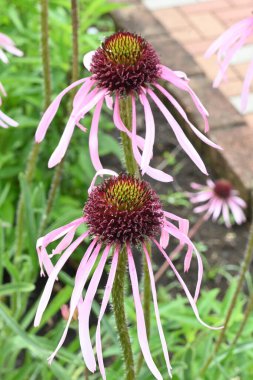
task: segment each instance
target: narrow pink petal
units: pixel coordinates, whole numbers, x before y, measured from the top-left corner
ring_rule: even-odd
[[[246,202],[241,198],[235,195],[231,197],[233,198],[232,199],[234,202],[235,203],[241,207],[244,208],[248,207],[247,206]]]
[[[204,190],[203,192],[199,192],[191,196],[190,200],[192,203],[196,203],[205,202],[212,198],[213,196],[213,191]]]
[[[78,111],[74,116],[76,121],[81,119],[79,118],[83,117],[88,112],[102,99],[104,99],[107,91],[107,89],[103,89],[99,91],[98,91],[95,96],[94,96],[81,108]],[[97,90],[96,88],[95,90]]]
[[[167,248],[168,244],[169,244],[169,240],[170,236],[168,232],[162,227],[161,230],[160,240],[160,244],[164,249]]]
[[[86,80],[78,90],[75,95],[73,99],[73,108],[77,109],[79,108],[81,104],[85,104],[86,102],[86,98],[93,85],[95,84],[95,81],[91,78],[93,77],[88,77],[90,78],[86,78]]]
[[[4,128],[8,128],[9,126],[2,121],[1,120],[0,118],[0,126]]]
[[[198,190],[202,189],[205,187],[203,185],[193,182],[190,184],[193,189]]]
[[[204,322],[201,320],[196,304],[189,291],[185,283],[177,271],[175,267],[170,259],[166,253],[160,245],[154,238],[153,240],[154,242],[159,249],[162,254],[171,267],[177,278],[183,289],[184,290],[187,297],[195,315],[198,321],[204,326],[211,329],[216,330],[223,328],[223,326],[219,327],[213,327],[208,325]]]
[[[227,203],[224,203],[222,209],[222,213],[225,224],[227,228],[230,228],[231,227],[231,223],[230,219],[229,210]]]
[[[8,45],[2,45],[2,46],[5,50],[13,55],[20,57],[24,56],[23,55],[23,52],[15,47],[16,46]]]
[[[132,96],[132,146],[134,157],[138,165],[141,166],[141,155],[138,148],[138,144],[136,132],[137,125],[136,124],[136,105],[134,96]],[[153,168],[149,166],[148,166],[146,170],[146,174],[150,176],[150,177],[162,182],[171,182],[173,179],[173,177],[169,175],[158,169]]]
[[[86,53],[83,58],[83,64],[85,68],[89,71],[90,71],[92,60],[94,55],[96,51],[91,51],[87,53]]]
[[[40,267],[40,275],[42,276],[46,275],[44,273],[43,267],[44,267],[48,276],[50,275],[54,267],[50,259],[46,249],[45,247],[39,247],[38,246],[37,251]]]
[[[117,128],[121,131],[125,132],[132,141],[132,136],[131,132],[127,129],[122,120],[120,116],[119,101],[119,95],[116,94],[114,107],[113,118],[114,123],[116,127]],[[136,137],[135,137],[137,142],[136,143],[138,147],[142,150],[144,149],[144,139],[136,134],[136,131],[135,133]],[[133,111],[132,109],[132,115],[136,117],[136,109],[135,107]],[[132,97],[132,105],[134,101],[134,105],[135,104],[135,100],[133,95]]]
[[[228,201],[228,205],[230,208],[235,220],[237,224],[242,224],[246,219],[244,214],[242,210],[238,205],[234,203],[232,199],[231,199],[229,200]]]
[[[6,98],[7,94],[4,87],[2,83],[0,81],[0,91],[3,95],[4,96],[5,96]]]
[[[209,201],[208,203],[205,204],[194,208],[193,211],[196,213],[202,213],[204,211],[208,210],[210,205]],[[209,217],[210,217],[209,213],[208,216]]]
[[[100,250],[101,246],[100,244],[97,246],[93,253],[92,252],[97,242],[96,238],[90,245],[84,255],[81,261],[77,271],[75,280],[75,284],[71,298],[70,302],[70,306],[68,318],[64,331],[60,340],[54,352],[49,356],[48,361],[50,365],[54,358],[66,339],[67,333],[76,308],[81,297],[83,289],[90,273],[96,260],[98,254]],[[90,260],[89,259],[92,253],[92,256]]]
[[[215,207],[213,211],[213,215],[212,220],[214,221],[218,219],[221,213],[223,201],[219,199],[218,199],[216,203]]]
[[[244,80],[242,92],[241,99],[241,107],[243,112],[247,111],[246,110],[249,95],[250,87],[253,77],[253,61],[252,61],[249,66]]]
[[[96,332],[96,349],[99,367],[101,375],[103,380],[106,380],[106,376],[105,371],[103,360],[102,349],[101,336],[100,331],[101,321],[105,312],[110,296],[113,285],[116,272],[117,268],[119,252],[120,251],[120,247],[116,247],[115,251],[114,252],[110,270],[102,301],[101,307],[98,319],[97,327]]]
[[[153,301],[156,319],[160,338],[165,359],[169,376],[172,378],[171,368],[168,352],[166,341],[162,327],[161,321],[160,319],[159,310],[158,306],[156,289],[155,285],[155,281],[152,269],[151,261],[146,247],[144,243],[143,245],[143,249],[145,253],[146,257],[147,264],[149,272],[151,287]]]
[[[190,122],[186,113],[184,110],[175,98],[166,90],[161,86],[162,85],[157,84],[154,86],[159,89],[167,98],[173,105],[184,119],[188,124],[195,134],[205,143],[217,149],[222,149],[221,147],[214,143],[210,140],[204,135]]]
[[[0,110],[0,119],[8,125],[13,127],[17,127],[18,125],[18,123],[11,118],[9,117]]]
[[[111,246],[107,245],[102,255],[100,262],[99,262],[95,271],[92,277],[89,285],[83,302],[80,306],[79,311],[80,309],[79,320],[79,335],[82,336],[81,345],[82,353],[86,364],[88,368],[91,372],[94,372],[96,368],[96,363],[91,341],[89,331],[89,320],[92,304],[94,298],[102,275],[108,256]]]
[[[147,336],[145,321],[139,291],[137,274],[133,257],[130,246],[127,244],[127,250],[129,267],[129,271],[131,283],[136,312],[137,331],[139,343],[145,360],[150,370],[155,378],[159,380],[163,380],[162,376],[154,362],[151,356]]]
[[[159,109],[167,120],[173,130],[178,141],[181,146],[186,153],[192,160],[201,171],[205,174],[207,174],[207,172],[204,164],[201,158],[195,149],[186,136],[178,123],[172,115],[152,90],[149,89],[148,92],[149,94],[152,98]]]
[[[44,114],[42,118],[36,131],[35,137],[35,141],[38,143],[42,141],[44,138],[48,128],[52,121],[58,109],[63,96],[73,88],[86,81],[89,78],[83,78],[73,83],[61,92],[55,99],[47,109]]]
[[[88,190],[89,195],[90,193],[93,189],[95,187],[95,183],[98,176],[104,177],[102,176],[105,175],[109,175],[116,176],[117,178],[118,174],[116,172],[109,169],[100,169],[102,170],[98,170],[93,178],[90,186]]]
[[[108,95],[105,96],[106,105],[108,109],[113,110],[113,100],[112,96]]]
[[[142,175],[144,175],[153,155],[153,149],[155,138],[155,127],[153,113],[152,113],[150,105],[144,93],[142,93],[138,96],[140,96],[140,100],[144,108],[145,121],[146,129],[145,140],[143,152],[141,160],[141,163]]]
[[[198,278],[195,291],[194,299],[195,303],[197,299],[200,291],[203,274],[203,265],[201,257],[198,252],[196,248],[192,242],[187,236],[177,229],[175,227],[173,228],[170,227],[165,225],[164,228],[171,235],[175,237],[179,240],[181,244],[187,244],[188,248],[185,258],[184,265],[184,271],[188,271],[190,266],[193,250],[196,255],[197,260],[198,264]]]
[[[1,59],[3,63],[7,64],[9,62],[8,58],[4,52],[3,53],[2,49],[0,49],[0,61]]]
[[[71,228],[71,229],[64,237],[52,252],[52,256],[60,253],[66,249],[72,242],[77,228],[75,226]]]
[[[73,252],[89,234],[89,231],[87,231],[78,238],[76,239],[74,243],[72,243],[62,255],[55,266],[50,274],[39,303],[35,318],[34,325],[36,327],[39,325],[43,314],[49,301],[53,287],[55,281],[57,277],[59,272]]]
[[[205,57],[208,58],[216,52],[222,45],[228,41],[232,40],[234,35],[241,35],[241,30],[242,30],[246,28],[252,23],[252,18],[248,18],[243,20],[242,20],[237,23],[233,25],[220,36],[212,43],[208,49],[205,54]]]
[[[98,128],[100,117],[102,107],[103,103],[103,99],[101,99],[97,104],[95,108],[94,114],[92,120],[89,137],[89,143],[90,157],[93,165],[96,171],[102,170],[103,168],[99,157],[98,148]]]

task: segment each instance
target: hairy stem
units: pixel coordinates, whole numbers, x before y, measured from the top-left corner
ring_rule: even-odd
[[[214,348],[214,352],[210,355],[200,371],[200,376],[202,378],[212,361],[215,355],[218,351],[222,343],[233,311],[238,297],[240,293],[242,287],[246,272],[249,267],[253,254],[253,221],[250,229],[248,243],[246,248],[244,258],[242,263],[240,272],[236,289],[231,301],[225,320],[224,324],[224,328],[220,332],[220,334]]]
[[[78,0],[71,0],[71,12],[72,34],[72,83],[78,79],[79,72],[78,55],[79,57],[78,40],[78,29],[79,25],[78,4]],[[64,157],[61,162],[57,166],[55,170],[53,178],[51,184],[47,200],[45,211],[42,218],[41,223],[39,230],[39,236],[42,234],[46,226],[47,220],[49,216],[52,209],[57,192],[58,188],[60,185],[63,171],[64,163]],[[73,91],[70,99],[69,108],[71,107],[72,102],[74,95]]]
[[[50,105],[51,90],[50,65],[49,43],[48,12],[48,0],[40,0],[41,8],[41,44],[43,73],[44,85],[44,110]],[[24,200],[22,195],[20,195],[17,207],[16,232],[16,245],[15,262],[19,258],[22,252],[23,246],[24,219]],[[25,177],[27,182],[31,183],[34,173],[38,156],[39,155],[40,145],[34,142],[27,161],[27,165],[25,171]]]
[[[120,342],[122,349],[125,365],[126,380],[135,380],[134,362],[131,344],[125,312],[124,298],[125,292],[125,279],[127,263],[127,257],[126,248],[124,247],[120,253],[119,258],[118,264],[113,287],[112,292],[112,300],[115,319]]]

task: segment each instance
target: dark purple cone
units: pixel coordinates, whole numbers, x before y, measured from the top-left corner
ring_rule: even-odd
[[[217,180],[215,183],[214,191],[218,197],[225,199],[228,199],[231,194],[232,186],[230,182],[224,179],[220,179],[222,180]]]
[[[107,88],[110,93],[116,92],[120,95],[126,95],[133,92],[139,93],[141,86],[146,86],[156,81],[159,76],[159,67],[160,61],[153,47],[144,39],[138,35],[127,32],[118,32],[107,38],[105,40],[101,47],[97,49],[93,57],[91,65],[91,71],[94,77],[97,81],[98,87]]]
[[[130,175],[125,174],[121,174],[117,177],[113,177],[104,181],[103,183],[92,190],[86,203],[84,209],[84,214],[87,219],[87,223],[92,234],[98,237],[100,241],[108,243],[118,243],[122,244],[128,242],[135,245],[149,238],[155,237],[160,231],[163,221],[163,213],[159,199],[157,195],[147,182],[137,179]]]

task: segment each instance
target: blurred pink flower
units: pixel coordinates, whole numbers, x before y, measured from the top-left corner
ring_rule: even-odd
[[[37,243],[37,249],[42,275],[44,274],[43,267],[49,277],[39,303],[35,319],[35,326],[39,325],[50,298],[54,284],[61,269],[73,253],[88,237],[92,239],[84,254],[76,273],[74,289],[71,296],[67,323],[62,336],[56,349],[48,359],[50,364],[64,342],[72,318],[77,306],[79,325],[79,335],[82,353],[87,368],[93,373],[96,368],[96,362],[90,337],[89,328],[89,319],[93,300],[108,258],[110,257],[111,265],[101,305],[96,332],[96,350],[99,368],[103,379],[106,379],[102,353],[100,330],[100,324],[108,303],[113,285],[119,257],[122,247],[126,245],[131,286],[136,312],[137,333],[141,349],[146,362],[155,379],[162,380],[161,373],[151,357],[139,289],[138,280],[133,254],[132,247],[142,247],[147,262],[150,278],[153,301],[157,325],[168,372],[171,377],[171,368],[165,339],[159,314],[154,277],[149,254],[146,247],[148,241],[154,242],[163,256],[168,261],[178,280],[183,288],[197,318],[202,324],[208,327],[200,318],[196,304],[200,289],[203,270],[201,258],[193,244],[187,236],[188,228],[188,221],[163,210],[158,197],[147,182],[139,180],[129,175],[114,173],[114,176],[95,187],[93,181],[89,196],[84,208],[84,215],[68,224],[55,230],[40,238]],[[185,283],[164,249],[168,244],[171,235],[188,247],[184,263],[184,270],[189,271],[193,251],[195,252],[198,262],[198,278],[194,298],[190,293]],[[62,238],[50,256],[47,252],[47,245]],[[87,289],[83,298],[84,287],[97,260],[97,266],[91,278]],[[79,226],[86,226],[87,230],[81,234],[73,241],[74,237]],[[55,266],[52,263],[50,258],[55,255],[61,255]],[[112,174],[112,171],[103,170],[100,174]],[[156,239],[160,234],[160,244]],[[102,251],[101,259],[97,259]]]
[[[11,54],[19,57],[23,56],[23,52],[15,47],[15,45],[12,39],[6,35],[2,33],[0,33],[0,59],[1,61],[7,64],[9,61],[7,56],[3,50],[10,53]]]
[[[219,71],[213,83],[213,87],[218,87],[223,79],[225,79],[227,69],[232,60],[234,56],[246,42],[246,41],[253,33],[253,17],[249,17],[242,20],[232,26],[226,31],[217,39],[213,42],[206,52],[205,55],[207,58],[216,53],[217,53],[218,62],[220,67]],[[241,98],[241,106],[242,112],[246,110],[248,99],[250,87],[253,76],[253,59],[249,66],[244,80]]]
[[[157,169],[150,167],[150,162],[153,155],[153,147],[155,139],[155,123],[149,100],[150,97],[169,123],[178,141],[182,148],[203,173],[208,174],[201,158],[183,131],[177,121],[156,94],[154,90],[158,90],[175,108],[187,123],[193,132],[204,142],[217,149],[222,149],[212,142],[195,127],[189,120],[184,110],[172,94],[159,83],[161,79],[190,95],[194,104],[204,121],[206,133],[209,129],[208,120],[208,113],[190,86],[186,74],[178,71],[172,71],[168,67],[161,65],[157,54],[151,45],[141,37],[127,32],[119,32],[106,39],[100,48],[93,52],[88,53],[84,58],[84,66],[93,73],[90,77],[81,79],[73,83],[59,94],[44,114],[36,132],[35,141],[40,143],[44,138],[48,128],[52,121],[58,109],[63,96],[70,90],[79,85],[81,86],[74,98],[72,111],[67,124],[57,147],[50,158],[48,166],[53,167],[61,161],[65,154],[76,126],[83,129],[80,121],[94,106],[95,109],[90,130],[89,139],[90,154],[93,165],[96,170],[101,170],[102,166],[98,152],[98,128],[101,110],[104,102],[113,110],[113,120],[116,127],[127,134],[132,141],[133,154],[142,171],[153,178],[161,181],[168,182],[172,180],[171,176]],[[120,115],[119,106],[120,99],[127,95],[131,97],[132,105],[132,131],[130,132],[123,123]],[[145,139],[137,135],[136,120],[136,102],[138,98],[144,110],[146,129]]]
[[[0,127],[7,128],[10,126],[17,127],[18,125],[19,124],[4,113],[0,110]],[[1,92],[3,96],[5,96],[7,95],[5,90],[1,82],[0,83],[0,106],[1,108],[2,103]]]
[[[231,226],[231,221],[230,212],[234,219],[235,223],[241,224],[247,220],[242,209],[246,207],[246,204],[243,199],[240,198],[237,191],[233,189],[231,183],[226,180],[222,179],[214,182],[210,180],[207,180],[207,185],[201,185],[196,183],[192,183],[191,187],[198,192],[189,194],[190,200],[193,204],[198,203],[204,203],[199,206],[194,208],[194,212],[199,213],[206,211],[205,218],[209,219],[211,216],[213,221],[215,221],[222,215],[226,226],[229,227]]]

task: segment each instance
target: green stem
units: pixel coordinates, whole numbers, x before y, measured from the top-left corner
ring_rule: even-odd
[[[122,146],[123,146],[125,165],[128,173],[137,177],[138,179],[140,176],[138,166],[135,160],[133,153],[131,140],[129,138],[126,133],[122,132],[121,131]],[[132,129],[132,109],[131,96],[126,96],[128,97],[122,97],[120,100],[120,112],[121,118],[124,124],[129,131],[133,130]]]
[[[112,300],[115,319],[120,342],[122,348],[125,365],[126,380],[135,380],[134,362],[131,343],[129,335],[128,327],[125,312],[124,296],[125,294],[125,282],[127,263],[127,257],[126,248],[124,247],[120,253],[113,287],[112,292]]]
[[[231,350],[231,347],[235,346],[247,322],[253,308],[253,293],[252,293],[249,299],[245,310],[244,315],[243,321],[242,321],[238,331],[231,344],[230,348]]]
[[[44,84],[44,110],[50,105],[51,90],[50,65],[49,45],[48,10],[48,0],[41,0],[41,37],[42,59],[43,72]],[[21,193],[18,203],[17,207],[16,238],[16,247],[15,260],[16,262],[22,253],[23,245],[24,221],[24,199]],[[39,153],[40,145],[34,142],[28,158],[27,165],[25,172],[25,176],[28,183],[31,183],[34,175],[37,160]]]
[[[212,354],[210,355],[200,371],[200,376],[202,378],[212,361],[215,355],[218,351],[222,343],[233,311],[238,297],[240,293],[242,287],[246,272],[249,267],[252,258],[253,252],[253,222],[252,222],[249,234],[249,238],[241,268],[237,285],[236,289],[231,301],[225,320],[224,327],[221,331],[215,346]]]
[[[71,0],[71,13],[72,35],[72,83],[78,79],[79,71],[79,67],[78,58],[79,54],[78,41],[78,29],[79,23],[78,18],[79,20],[78,9],[78,0]],[[55,170],[53,178],[51,184],[47,200],[45,211],[42,218],[41,223],[39,230],[39,236],[42,234],[46,226],[48,218],[52,209],[57,192],[60,185],[63,171],[64,163],[64,157],[61,162],[57,166]],[[74,95],[73,91],[70,99],[69,108],[71,107],[72,102]]]

